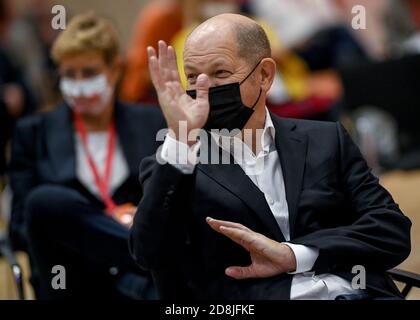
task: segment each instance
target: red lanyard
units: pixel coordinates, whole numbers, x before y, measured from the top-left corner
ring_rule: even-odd
[[[94,177],[95,183],[101,195],[102,199],[105,204],[106,208],[106,212],[108,215],[112,215],[112,213],[116,207],[116,205],[108,191],[110,182],[112,168],[112,164],[114,155],[115,148],[116,132],[114,120],[111,124],[109,128],[109,134],[105,167],[105,171],[103,177],[100,176],[98,169],[96,165],[88,148],[87,141],[87,135],[83,121],[79,113],[75,112],[74,115],[74,119],[75,127],[81,139],[84,150],[92,173]]]

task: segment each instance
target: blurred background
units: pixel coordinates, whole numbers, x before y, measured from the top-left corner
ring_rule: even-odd
[[[173,45],[177,51],[179,66],[182,70],[182,48],[187,35],[200,22],[219,13],[230,12],[242,13],[258,20],[266,30],[273,48],[273,57],[278,63],[278,75],[269,96],[269,109],[278,116],[342,122],[358,144],[372,169],[400,205],[401,209],[413,222],[411,256],[399,267],[412,272],[420,273],[420,13],[420,0],[182,0],[55,0],[0,0],[0,229],[6,229],[10,210],[10,195],[5,174],[9,157],[12,132],[17,120],[28,115],[53,109],[61,100],[56,68],[50,56],[50,48],[60,31],[52,28],[52,6],[61,5],[65,8],[67,22],[74,15],[91,10],[111,20],[115,25],[121,40],[124,71],[118,86],[120,100],[137,103],[156,104],[156,97],[148,75],[146,47],[162,39]],[[0,258],[0,299],[14,299],[16,295],[8,265]],[[20,262],[26,266],[24,276],[28,278],[27,256],[22,252],[17,255]],[[408,299],[420,299],[420,291],[412,290]],[[29,283],[25,280],[25,288],[31,298]]]

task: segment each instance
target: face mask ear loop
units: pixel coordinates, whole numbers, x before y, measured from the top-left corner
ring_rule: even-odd
[[[262,89],[260,87],[260,91],[258,97],[256,101],[251,108],[253,110],[259,101],[260,98],[262,93]]]
[[[246,77],[246,78],[242,80],[239,84],[240,85],[242,85],[252,74],[260,64],[262,60],[260,60],[251,71]],[[262,89],[260,87],[260,91],[258,97],[256,101],[251,108],[253,110],[257,104],[260,98],[262,93]]]
[[[260,64],[262,60],[260,61],[259,61],[251,71],[239,84],[242,85],[252,74]]]

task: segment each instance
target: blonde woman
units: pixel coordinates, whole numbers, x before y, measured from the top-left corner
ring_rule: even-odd
[[[10,179],[13,192],[13,209],[10,233],[14,246],[29,250],[35,276],[34,283],[38,299],[92,296],[117,296],[118,281],[127,274],[138,273],[139,269],[132,261],[127,248],[128,227],[142,194],[138,185],[138,166],[143,157],[153,154],[158,146],[155,137],[158,130],[164,126],[164,122],[157,108],[127,106],[114,99],[114,91],[120,75],[120,64],[118,38],[112,25],[106,20],[90,13],[74,17],[64,32],[60,34],[52,49],[52,56],[58,66],[60,77],[60,88],[65,100],[55,111],[38,115],[24,120],[17,125],[12,153]],[[52,269],[54,265],[63,265],[66,270],[66,290],[55,290],[51,287]],[[141,285],[139,298],[147,298],[152,296],[150,277],[144,274],[139,276]]]

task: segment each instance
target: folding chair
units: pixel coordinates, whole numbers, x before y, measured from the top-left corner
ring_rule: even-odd
[[[13,276],[15,285],[17,289],[18,297],[21,301],[25,299],[23,284],[23,272],[21,267],[17,260],[10,243],[8,239],[8,235],[6,231],[0,231],[0,257],[4,257],[11,269]],[[5,190],[0,190],[0,202],[3,204],[0,208],[0,217],[3,217],[6,223],[6,230],[7,230],[8,218],[10,215],[3,212],[4,208],[6,207],[10,208],[10,206],[5,206],[3,202],[8,202],[10,198],[7,193],[9,191],[6,186]]]
[[[396,268],[388,271],[388,273],[393,280],[405,284],[405,287],[404,287],[401,292],[405,299],[406,298],[412,289],[413,287],[420,288],[420,275],[410,272],[402,270]]]

